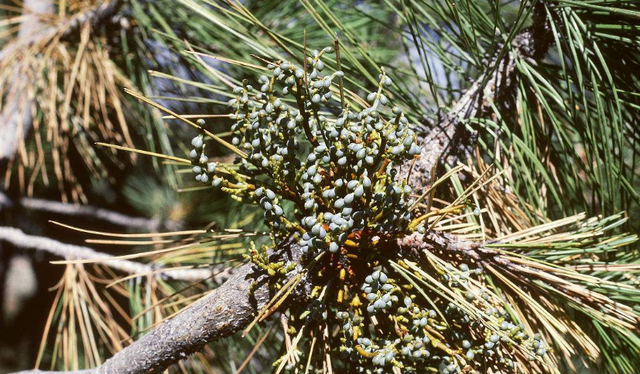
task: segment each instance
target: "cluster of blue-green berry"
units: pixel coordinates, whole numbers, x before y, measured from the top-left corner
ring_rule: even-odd
[[[342,332],[340,351],[343,359],[348,360],[359,373],[380,373],[401,372],[408,373],[435,372],[446,374],[473,372],[481,368],[491,368],[493,372],[512,373],[517,372],[516,364],[502,348],[509,350],[516,344],[533,360],[546,354],[545,344],[538,335],[531,337],[519,326],[511,322],[509,314],[502,308],[486,302],[492,299],[488,292],[479,292],[484,303],[467,292],[466,298],[486,320],[481,324],[476,317],[472,317],[454,302],[439,303],[442,313],[425,308],[414,301],[421,296],[411,293],[411,288],[401,286],[382,271],[377,270],[366,277],[361,288],[368,303],[365,314],[357,307],[337,311],[335,315]],[[464,264],[460,267],[467,278],[479,274]],[[442,273],[440,281],[448,282],[452,277]],[[370,336],[370,323],[374,323],[376,333]]]
[[[366,294],[366,298],[369,303],[366,309],[370,313],[374,313],[378,310],[385,310],[391,308],[392,304],[393,303],[398,301],[398,297],[392,293],[396,289],[392,283],[387,283],[388,277],[386,274],[377,270],[377,271],[366,277],[361,289]]]
[[[211,181],[216,170],[217,164],[216,162],[208,162],[208,157],[204,152],[206,146],[204,142],[204,134],[200,134],[192,139],[191,143],[193,147],[189,154],[190,159],[191,159],[196,180],[205,184]],[[199,120],[199,124],[203,124],[203,120]]]
[[[406,292],[401,304],[398,296],[402,293],[400,289],[384,272],[376,271],[366,277],[362,289],[369,303],[366,308],[369,318],[364,318],[354,309],[336,312],[336,317],[342,321],[342,344],[340,350],[344,359],[349,359],[356,368],[356,372],[367,373],[390,373],[394,367],[404,372],[421,372],[443,359],[432,353],[432,338],[425,329],[436,316],[435,311],[426,311],[413,302],[410,295]],[[370,330],[367,325],[372,319],[376,319],[379,331],[387,321],[396,326],[395,331],[373,337],[366,337]]]
[[[377,90],[367,95],[369,106],[359,111],[335,100],[331,90],[334,80],[343,76],[342,70],[324,75],[325,66],[320,57],[333,50],[328,48],[319,52],[314,51],[308,61],[310,72],[305,78],[304,68],[291,62],[270,64],[271,76],[261,75],[258,90],[247,82],[233,90],[235,96],[228,103],[233,109],[232,144],[247,152],[247,157],[241,160],[241,172],[254,178],[252,190],[247,182],[237,191],[243,198],[252,200],[264,209],[267,223],[277,229],[296,227],[300,236],[299,243],[304,253],[315,253],[326,250],[336,254],[353,232],[365,230],[385,235],[405,230],[412,217],[409,211],[411,188],[404,180],[396,180],[397,166],[421,152],[406,117],[398,107],[389,108],[389,99],[384,93],[384,87],[392,84],[391,79],[382,70]],[[198,180],[206,183],[211,178],[201,164],[206,161],[200,139],[196,138],[192,154],[199,157],[199,168],[194,167]],[[295,206],[295,219],[286,216],[282,201],[291,200]],[[213,180],[217,186],[238,185],[238,181],[231,181],[216,175]]]

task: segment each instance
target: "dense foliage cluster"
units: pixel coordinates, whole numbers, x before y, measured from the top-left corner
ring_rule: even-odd
[[[378,88],[362,99],[365,109],[358,111],[348,104],[334,83],[345,75],[341,70],[326,74],[322,56],[334,50],[312,51],[305,67],[290,61],[269,64],[270,76],[261,75],[258,90],[247,81],[232,91],[237,96],[227,103],[233,109],[232,144],[247,154],[239,160],[238,170],[207,161],[202,134],[193,139],[191,157],[197,181],[221,188],[238,199],[247,200],[261,206],[275,243],[293,234],[307,263],[313,260],[317,285],[303,314],[291,317],[291,325],[296,331],[311,323],[327,323],[340,329],[331,339],[331,347],[341,354],[346,365],[362,373],[412,372],[421,373],[436,370],[443,374],[450,374],[481,367],[515,373],[516,367],[510,355],[497,348],[516,345],[533,361],[547,352],[538,336],[529,336],[502,307],[499,299],[481,286],[481,272],[462,264],[454,278],[442,272],[439,281],[448,284],[466,298],[467,308],[447,299],[431,305],[402,278],[388,276],[394,272],[388,261],[401,259],[401,253],[388,253],[387,240],[416,231],[424,232],[423,220],[414,218],[412,187],[397,176],[399,166],[420,154],[414,131],[400,108],[391,106],[384,89],[393,82],[383,69],[380,74]],[[254,248],[250,259],[273,276],[284,274],[293,267],[283,267],[282,263],[272,264]]]
[[[382,90],[392,82],[383,70],[378,89],[367,96],[371,106],[359,112],[345,106],[329,105],[333,95],[330,89],[333,81],[344,76],[340,70],[323,76],[324,66],[321,57],[332,50],[328,48],[320,52],[315,51],[309,63],[312,72],[304,79],[304,68],[288,62],[270,66],[272,77],[260,76],[261,88],[257,90],[247,82],[233,91],[238,96],[228,102],[234,109],[235,123],[231,129],[238,135],[231,142],[248,151],[248,157],[241,160],[241,171],[253,177],[268,176],[268,180],[262,180],[254,186],[244,185],[237,192],[264,207],[266,220],[273,228],[289,230],[293,224],[284,214],[283,200],[294,202],[296,222],[300,224],[301,244],[303,253],[315,253],[326,249],[335,254],[354,232],[366,230],[389,235],[403,230],[411,218],[407,208],[413,203],[410,198],[411,188],[403,181],[395,181],[396,168],[404,161],[419,153],[415,135],[400,108],[387,109],[389,100]],[[207,183],[215,168],[214,163],[205,168],[208,159],[202,152],[202,139],[199,135],[193,142],[195,149],[191,152],[198,181]],[[235,186],[230,180],[213,176],[213,184],[229,188]]]

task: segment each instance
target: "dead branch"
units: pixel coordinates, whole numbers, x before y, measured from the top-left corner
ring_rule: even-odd
[[[36,73],[29,59],[21,58],[20,54],[25,53],[36,54],[31,48],[41,48],[56,36],[66,37],[77,31],[79,27],[87,22],[96,25],[106,18],[114,14],[120,2],[119,0],[109,0],[101,2],[71,17],[65,18],[52,25],[45,23],[47,17],[51,18],[54,13],[54,0],[25,0],[23,7],[26,16],[22,22],[16,39],[6,45],[0,52],[0,63],[5,65],[16,64],[20,65],[16,70],[20,78],[16,78],[8,84],[5,97],[0,112],[0,159],[10,159],[17,150],[21,140],[27,134],[31,127],[32,117],[35,103],[31,92]]]
[[[32,85],[32,75],[25,74],[19,79],[15,76],[8,85],[8,90],[7,99],[0,112],[0,159],[8,159],[13,155],[18,147],[19,141],[30,129],[32,116],[31,109],[33,101],[27,99],[29,89]],[[54,10],[54,5],[52,0],[25,0],[23,4],[23,14],[26,16],[20,24],[17,39],[20,40],[27,38],[42,31],[47,26],[42,22],[42,18],[53,14]],[[5,52],[1,50],[0,55],[0,62]]]
[[[151,219],[126,215],[121,213],[102,208],[77,204],[72,204],[42,199],[24,197],[17,200],[17,204],[29,210],[33,210],[62,215],[86,217],[107,222],[115,225],[152,232],[165,228],[171,231],[179,230],[181,226],[178,222],[172,221],[164,221],[157,219]],[[11,207],[16,204],[4,194],[0,191],[0,211],[5,207]]]
[[[129,274],[137,274],[143,276],[157,273],[162,274],[173,280],[194,281],[199,281],[211,278],[217,280],[212,269],[165,269],[146,264],[116,258],[111,255],[94,251],[93,249],[86,247],[63,243],[49,238],[37,236],[28,235],[18,229],[9,227],[0,227],[0,240],[5,241],[19,248],[38,250],[68,260],[91,260],[102,265],[108,266],[116,270]]]
[[[7,44],[0,52],[0,61],[16,51],[25,49],[44,41],[48,40],[55,35],[60,34],[63,38],[75,33],[82,24],[89,22],[93,25],[97,25],[101,22],[110,17],[116,12],[120,4],[120,0],[105,0],[70,17],[61,20],[55,24],[43,28],[39,28],[39,31],[26,34]]]

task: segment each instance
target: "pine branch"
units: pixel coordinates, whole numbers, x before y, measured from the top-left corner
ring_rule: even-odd
[[[123,272],[129,274],[136,274],[143,275],[157,273],[161,273],[173,280],[192,281],[199,281],[211,278],[215,278],[211,269],[185,269],[177,270],[165,269],[149,265],[116,258],[108,254],[97,252],[90,248],[60,242],[49,238],[30,235],[26,234],[19,229],[7,227],[0,227],[0,240],[8,242],[17,247],[25,249],[33,249],[44,252],[69,260],[91,260],[101,264]]]
[[[158,373],[192,353],[196,352],[209,342],[232,335],[241,330],[249,324],[252,318],[269,300],[269,290],[264,273],[258,270],[252,263],[247,263],[219,288],[174,318],[166,322],[108,360],[100,367],[83,373],[124,373],[131,374]],[[481,86],[476,82],[446,117],[443,128],[424,138],[439,145],[429,143],[422,156],[415,164],[412,176],[414,188],[418,190],[426,187],[430,178],[429,173],[436,161],[450,149],[452,138],[459,136],[456,132],[461,113],[467,117],[477,114],[480,108],[478,101]],[[289,250],[280,248],[278,252],[296,261],[300,255],[296,246],[290,246]],[[496,92],[501,91],[499,85],[509,81],[495,76]],[[260,285],[249,291],[254,281]],[[398,246],[404,245],[404,239],[400,239]],[[419,247],[421,243],[413,243]],[[514,74],[510,69],[508,74]]]
[[[247,263],[224,284],[209,295],[152,331],[108,360],[100,367],[81,373],[126,373],[131,374],[158,373],[192,353],[196,352],[209,342],[232,335],[243,329],[271,298],[266,276],[251,263]],[[440,160],[457,153],[457,147],[465,138],[463,119],[478,116],[484,109],[483,98],[489,100],[499,100],[509,94],[515,77],[515,61],[513,55],[508,54],[491,64],[486,73],[467,91],[439,125],[423,138],[423,154],[412,166],[406,164],[404,169],[413,168],[410,182],[416,190],[425,189],[431,180],[431,168]],[[512,46],[520,58],[542,58],[548,46],[538,48],[537,33],[526,29],[513,40]],[[477,246],[468,247],[466,242],[458,242],[455,238],[431,233],[426,238],[439,239],[441,248],[462,251],[472,258],[480,256],[477,251],[482,248]],[[413,235],[399,240],[397,244],[402,250],[419,251],[435,245],[420,235]],[[288,244],[286,248],[277,249],[275,253],[297,262],[300,255],[297,247]],[[485,80],[489,83],[487,87],[481,83]],[[251,292],[253,283],[258,285]],[[27,373],[42,373],[40,370]],[[288,276],[296,275],[295,271]]]
[[[25,73],[19,80],[15,76],[8,85],[7,94],[7,98],[0,113],[0,159],[7,159],[11,158],[20,144],[20,140],[30,129],[32,118],[31,108],[34,101],[26,99],[27,91],[31,87],[30,80],[34,78]],[[25,0],[23,4],[23,13],[26,17],[20,24],[17,40],[22,40],[30,38],[43,30],[47,27],[42,21],[42,17],[53,15],[54,11],[54,5],[52,0]],[[0,51],[0,62],[4,55],[11,53],[11,46]]]
[[[64,373],[75,374],[135,374],[158,373],[201,349],[209,342],[230,336],[245,328],[270,300],[271,294],[267,276],[252,263],[247,263],[241,267],[228,281],[205,297],[115,355],[98,368]],[[458,241],[450,236],[431,233],[424,236],[417,234],[398,240],[396,244],[401,250],[414,253],[414,257],[419,258],[421,252],[435,248],[463,252],[475,257],[478,246],[467,241]],[[275,255],[285,257],[284,262],[293,261],[297,262],[300,256],[299,249],[294,245],[287,244],[285,248],[279,250]],[[19,372],[21,374],[40,374],[55,373],[35,370]],[[300,266],[287,276],[292,277],[302,270]]]
[[[471,134],[466,131],[465,120],[483,116],[491,110],[490,103],[500,103],[515,93],[517,76],[516,59],[524,59],[538,61],[545,57],[553,39],[542,1],[535,4],[533,26],[522,31],[514,37],[507,52],[501,57],[495,58],[485,71],[461,97],[458,101],[429,132],[421,141],[422,145],[421,162],[415,165],[409,179],[409,184],[416,186],[421,185],[428,185],[431,181],[432,168],[442,162],[455,165],[459,156],[472,144]]]
[[[446,233],[428,232],[423,235],[418,233],[397,240],[398,250],[406,253],[413,259],[424,259],[434,255],[460,259],[464,261],[473,261],[475,265],[488,273],[507,288],[527,287],[527,294],[519,299],[522,308],[528,310],[526,314],[535,315],[544,308],[536,301],[531,301],[528,295],[536,295],[538,299],[556,300],[559,304],[566,305],[567,309],[583,314],[592,322],[605,324],[614,332],[626,335],[635,330],[640,322],[640,317],[632,307],[634,301],[627,299],[620,299],[612,289],[624,293],[637,293],[636,287],[604,278],[592,276],[584,272],[578,272],[568,267],[556,266],[514,252],[513,242],[509,241],[503,243],[499,240],[489,243],[476,243],[460,239]],[[637,267],[633,264],[607,263],[608,272],[617,273],[628,272]],[[559,327],[548,324],[544,326],[552,337],[563,331],[571,331],[571,327]],[[565,316],[557,319],[569,320],[576,317],[567,311]],[[532,245],[532,240],[526,240],[524,247]],[[539,245],[549,245],[548,237]],[[546,316],[537,316],[543,322]],[[635,241],[635,236],[628,239]],[[501,244],[508,248],[501,249]]]
[[[169,366],[180,361],[188,355],[197,351],[209,342],[232,335],[241,330],[250,323],[252,318],[269,300],[269,288],[266,282],[266,275],[252,263],[246,263],[225,283],[209,295],[176,316],[131,345],[127,347],[97,368],[82,373],[125,373],[129,374],[160,373]],[[278,249],[275,253],[297,262],[300,255],[298,247],[287,243],[287,247]],[[430,158],[420,158],[413,166],[418,170],[425,170],[422,163],[429,162]],[[426,184],[422,184],[423,178],[418,178],[415,188],[419,189],[426,188]],[[255,281],[258,285],[253,292],[249,291]],[[294,270],[289,276],[296,275]]]

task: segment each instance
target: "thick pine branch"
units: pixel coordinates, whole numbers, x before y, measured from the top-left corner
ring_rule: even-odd
[[[233,335],[246,327],[271,299],[273,291],[269,283],[269,277],[252,263],[247,263],[238,269],[225,283],[197,302],[185,309],[175,317],[165,322],[106,361],[99,368],[77,371],[72,373],[122,374],[160,373],[171,365],[202,349],[209,342]],[[296,245],[288,245],[275,255],[274,261],[278,261],[299,263],[300,250]],[[291,277],[302,271],[302,267],[298,266],[287,275]],[[40,369],[21,373],[43,373]]]

